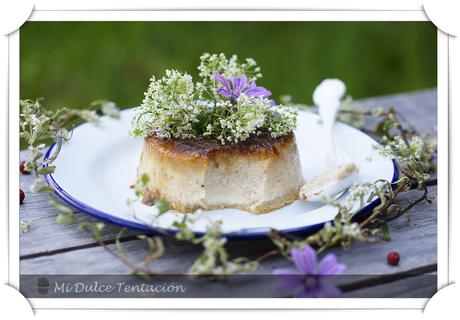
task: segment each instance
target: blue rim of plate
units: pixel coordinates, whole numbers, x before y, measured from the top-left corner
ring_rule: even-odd
[[[54,192],[58,197],[78,210],[83,212],[100,220],[137,230],[151,234],[162,234],[167,233],[173,235],[178,231],[177,229],[157,228],[152,227],[139,223],[120,218],[94,208],[84,203],[73,197],[60,187],[51,174],[44,175],[46,182],[54,187]],[[269,231],[267,228],[249,228],[244,230],[227,233],[223,233],[223,236],[234,239],[253,238],[266,238]],[[326,222],[322,222],[317,224],[292,228],[279,231],[285,234],[299,234],[306,235],[311,234],[321,229]],[[376,199],[364,207],[354,215],[354,219],[359,219],[364,218],[370,215],[373,209],[381,203],[380,199]],[[394,171],[391,183],[397,181],[399,174],[397,163],[394,159],[392,160]],[[53,143],[49,148],[45,155],[44,160],[48,159],[55,145]],[[204,232],[193,232],[198,236],[202,236]],[[261,231],[253,231],[258,229]]]

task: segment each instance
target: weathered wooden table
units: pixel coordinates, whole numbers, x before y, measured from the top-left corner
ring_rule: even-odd
[[[339,248],[331,250],[347,267],[346,275],[351,275],[342,281],[341,286],[345,297],[430,297],[436,292],[437,248],[437,205],[435,200],[432,204],[422,203],[412,209],[410,222],[403,217],[390,222],[391,241],[382,241],[376,244],[355,243],[347,252]],[[30,175],[21,175],[20,179],[21,185],[26,194],[25,202],[20,208],[20,220],[40,219],[32,223],[29,231],[20,235],[20,275],[48,276],[53,275],[105,275],[109,274],[126,275],[130,274],[131,270],[111,255],[93,240],[91,236],[74,225],[62,225],[55,222],[58,211],[47,202],[53,197],[46,194],[32,194],[29,190],[29,186],[33,179]],[[377,106],[395,107],[419,130],[429,132],[433,137],[436,133],[437,111],[436,90],[431,89],[412,93],[407,93],[361,100],[362,104],[370,107]],[[201,251],[200,247],[169,239],[165,239],[165,254],[159,259],[152,263],[152,268],[159,272],[185,272]],[[274,248],[273,244],[267,239],[230,240],[227,245],[230,254],[255,258]],[[237,288],[241,289],[237,296],[274,296],[264,288],[264,279],[246,281],[231,279],[224,284],[228,288]],[[136,231],[128,231],[121,239],[132,261],[141,262],[147,254],[147,243],[138,239]],[[290,263],[278,257],[274,257],[265,261],[256,274],[270,274],[274,268],[287,267]],[[119,226],[107,224],[104,233],[103,240],[111,247],[115,247],[116,234],[121,230]],[[397,250],[402,257],[399,266],[391,266],[386,263],[386,254],[392,250]],[[411,190],[401,195],[399,201],[403,202],[418,197],[421,191]],[[436,173],[429,182],[429,190],[432,195],[436,195]],[[76,212],[78,222],[96,220],[83,213]],[[208,292],[208,296],[219,296],[206,287],[211,286],[210,282],[200,282],[203,290]],[[25,158],[24,152],[20,157]]]

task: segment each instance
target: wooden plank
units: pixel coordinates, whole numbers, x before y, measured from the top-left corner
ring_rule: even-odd
[[[345,292],[343,296],[345,298],[431,298],[437,291],[437,284],[436,273],[431,273],[412,277],[408,277],[403,279],[361,289]]]
[[[58,198],[46,193],[33,193],[29,191],[29,186],[35,178],[31,175],[21,175],[20,179],[22,187],[26,195],[25,201],[20,207],[20,221],[32,221],[29,230],[24,234],[21,228],[20,243],[20,256],[28,256],[50,251],[78,248],[83,246],[92,246],[96,245],[92,238],[74,225],[64,225],[56,223],[56,218],[60,212],[54,206],[49,204],[50,199],[56,199]],[[107,222],[103,240],[113,240],[121,228]],[[91,217],[86,214],[76,211],[75,216],[78,223],[83,222],[95,222],[98,220]],[[123,234],[128,237],[138,233],[133,230],[128,230]]]
[[[430,90],[419,91],[411,93],[405,93],[393,95],[369,98],[356,101],[367,108],[378,107],[383,107],[386,109],[393,106],[407,121],[407,122],[415,127],[418,132],[423,133],[428,133],[429,136],[433,138],[437,136],[437,93],[436,89],[428,89]],[[374,130],[376,126],[377,122],[374,118],[367,117],[365,129]],[[437,170],[431,174],[431,183],[436,182],[437,176]],[[437,163],[437,155],[435,154],[434,162]]]
[[[414,126],[419,133],[426,133],[432,138],[437,137],[437,93],[436,89],[428,89],[430,90],[419,91],[412,93],[406,93],[388,96],[378,97],[361,100],[359,101],[368,107],[376,107],[381,106],[385,108],[389,107],[393,107],[406,119],[408,123]],[[366,128],[371,129],[375,128],[376,120],[368,118]],[[430,183],[436,182],[437,176],[437,169],[431,174]],[[434,155],[434,163],[437,164],[437,154]]]
[[[432,204],[422,203],[411,210],[411,220],[407,222],[405,218],[401,217],[389,223],[391,234],[391,241],[381,241],[376,244],[369,244],[358,242],[354,243],[350,249],[346,250],[339,248],[332,249],[328,252],[335,253],[339,260],[348,266],[347,274],[365,275],[368,274],[386,274],[402,272],[413,269],[417,267],[436,264],[437,258],[437,208],[436,199]],[[398,251],[402,257],[399,265],[395,267],[391,266],[386,263],[386,259],[387,253],[393,250]],[[401,196],[398,203],[403,203],[418,197],[418,191],[412,190]],[[265,270],[270,271],[276,268],[285,267],[285,261],[275,260],[271,263],[265,264]],[[429,192],[435,196],[437,187],[430,187]]]
[[[358,103],[368,108],[371,107],[382,107],[386,109],[393,106],[397,111],[401,113],[408,123],[413,124],[420,133],[427,132],[432,136],[436,136],[437,124],[437,93],[436,89],[427,89],[429,90],[418,91],[411,93],[405,93],[357,100]]]
[[[399,281],[370,286],[367,292],[361,287],[355,295],[354,289],[346,291],[344,297],[370,296],[381,297],[430,297],[436,284],[432,282],[413,281],[411,276],[407,279],[399,279],[402,272],[410,273],[436,264],[436,205],[421,204],[412,211],[412,220],[406,223],[402,217],[390,223],[393,239],[389,242],[383,241],[377,244],[367,245],[357,243],[349,250],[345,252],[338,248],[331,251],[337,255],[340,262],[347,264],[348,269],[346,274],[352,276],[338,279],[335,284],[351,287],[355,283],[369,282],[373,283],[384,275],[392,276]],[[21,260],[20,265],[21,274],[129,274],[131,270],[100,247],[94,247]],[[185,272],[201,251],[200,247],[173,240],[169,240],[164,242],[166,248],[164,256],[153,263],[151,268],[158,272]],[[204,282],[199,285],[206,288],[205,292],[214,296],[225,294],[222,286],[238,295],[266,297],[274,295],[274,283],[264,278],[254,278],[236,277],[222,284],[208,283]],[[256,240],[244,241],[229,241],[227,248],[232,256],[246,256],[254,258],[271,249],[272,245],[267,240]],[[144,241],[134,240],[123,243],[131,261],[141,263],[147,253],[147,247]],[[264,262],[257,274],[271,274],[274,268],[290,267],[290,263],[280,258],[273,258]],[[391,267],[386,264],[385,259],[387,251],[393,249],[396,244],[401,255],[401,264],[397,267]],[[416,196],[414,191],[409,191],[407,199],[414,199]],[[433,187],[430,192],[435,192],[437,188]],[[108,245],[114,250],[115,245]]]
[[[412,214],[412,219],[407,223],[403,217],[391,222],[389,227],[392,231],[392,241],[382,241],[377,244],[370,244],[356,243],[347,252],[339,248],[330,250],[337,255],[340,261],[348,265],[347,274],[367,275],[399,273],[422,266],[436,264],[436,203],[430,205],[423,203],[413,209]],[[129,268],[117,261],[101,247],[94,247],[42,256],[31,259],[21,259],[21,273],[77,273],[102,274],[106,273],[125,274],[130,272]],[[153,264],[156,271],[163,272],[185,272],[200,252],[202,248],[169,239],[165,243],[167,254]],[[268,240],[261,239],[257,240],[239,240],[229,241],[227,246],[231,256],[244,256],[255,258],[272,249],[273,245]],[[124,243],[131,258],[135,263],[140,263],[146,255],[147,247],[143,241],[132,240]],[[286,267],[290,265],[286,260],[279,258],[274,258],[266,261],[258,272],[262,274],[270,274],[274,268]],[[386,264],[386,254],[395,248],[401,255],[400,266],[392,267]],[[415,190],[406,193],[403,201],[416,198]],[[429,192],[436,193],[436,187],[431,187]]]

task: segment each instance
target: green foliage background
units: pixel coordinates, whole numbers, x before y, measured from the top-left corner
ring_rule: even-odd
[[[45,97],[45,105],[52,107],[86,107],[90,101],[104,98],[114,101],[122,108],[140,104],[151,75],[162,76],[166,67],[186,71],[197,77],[198,57],[204,52],[223,52],[229,55],[236,52],[241,58],[253,57],[261,67],[264,77],[257,83],[272,91],[275,98],[283,94],[291,94],[296,102],[310,103],[314,87],[325,77],[338,77],[346,82],[349,94],[356,98],[416,90],[436,86],[436,28],[429,22],[28,22],[20,29],[20,82],[21,98]]]

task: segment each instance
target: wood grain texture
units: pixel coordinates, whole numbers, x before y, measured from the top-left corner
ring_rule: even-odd
[[[436,201],[432,204],[423,203],[413,209],[411,213],[411,220],[407,222],[403,216],[389,223],[392,241],[381,241],[376,244],[355,243],[350,249],[345,251],[340,248],[336,248],[329,251],[336,254],[340,261],[346,263],[348,267],[347,274],[365,275],[399,273],[414,269],[418,267],[436,264]],[[104,273],[125,274],[132,271],[99,246],[91,246],[68,251],[46,252],[40,252],[37,257],[31,258],[27,256],[22,256],[21,267],[21,273],[52,273],[56,274],[86,273],[99,274]],[[173,239],[165,240],[166,252],[164,256],[152,264],[152,268],[158,272],[185,272],[201,251],[200,247],[177,241]],[[230,254],[234,257],[243,256],[251,258],[257,258],[275,247],[269,240],[261,239],[253,240],[233,240],[228,242],[227,247]],[[132,238],[123,243],[130,255],[130,260],[136,263],[141,263],[147,254],[146,242]],[[273,258],[264,262],[261,268],[256,273],[270,274],[273,269],[288,266],[290,262],[280,258]],[[49,236],[55,240],[50,242],[59,244],[59,237],[77,238],[76,242],[90,238],[75,226],[66,226],[75,229],[72,233],[65,235],[65,230]],[[393,267],[386,264],[386,254],[396,248],[402,257],[399,266]],[[412,190],[405,193],[399,201],[404,202],[415,199],[418,195],[418,191]],[[430,187],[430,193],[436,195],[436,187]],[[31,231],[22,237],[30,236],[36,238]],[[111,249],[115,249],[114,245],[110,244]],[[66,248],[62,246],[56,248]]]
[[[437,93],[436,89],[427,89],[429,90],[418,91],[410,93],[404,93],[387,96],[376,97],[359,100],[357,101],[365,107],[382,107],[386,109],[393,106],[401,115],[421,133],[428,132],[432,137],[436,136],[437,128]],[[370,125],[371,121],[367,124]]]
[[[34,179],[33,175],[21,175],[21,185],[26,195],[24,202],[20,208],[20,221],[33,221],[27,233],[23,233],[21,228],[20,245],[20,256],[25,256],[34,255],[49,251],[78,249],[81,246],[92,246],[96,245],[90,236],[75,225],[64,225],[56,223],[56,218],[60,212],[54,206],[49,204],[49,200],[58,198],[46,193],[30,193],[29,186]],[[110,240],[114,238],[121,228],[112,224],[106,224],[106,228],[103,239]],[[83,213],[74,210],[77,223],[84,222],[95,222],[97,220]],[[127,237],[137,233],[134,231],[128,230],[123,234]]]
[[[28,191],[29,186],[33,179],[30,175],[21,175],[20,179],[21,185],[26,193],[26,200],[20,208],[20,220],[40,219],[32,223],[28,233],[21,233],[20,240],[21,274],[128,274],[132,271],[113,257],[106,251],[94,242],[90,236],[75,225],[61,225],[54,222],[59,211],[48,203],[53,197],[47,194],[33,194]],[[437,206],[435,200],[433,204],[422,203],[411,210],[411,220],[407,222],[404,217],[390,222],[391,241],[381,241],[376,244],[355,243],[347,252],[337,248],[331,250],[340,261],[347,264],[347,274],[358,275],[352,279],[356,282],[377,278],[383,275],[394,275],[394,284],[399,283],[403,289],[401,295],[426,295],[433,290],[433,284],[429,282],[417,289],[417,276],[411,276],[405,280],[397,278],[402,274],[413,271],[418,273],[431,272],[436,267],[437,251]],[[436,127],[436,90],[425,91],[367,99],[360,101],[366,106],[393,106],[399,110],[409,122],[414,123],[418,130],[427,131],[434,136]],[[152,263],[152,268],[159,272],[185,272],[202,250],[198,247],[171,239],[165,241],[166,252],[164,256]],[[241,256],[255,258],[274,248],[270,241],[263,239],[254,240],[233,240],[228,242],[227,247],[232,257]],[[128,230],[122,239],[131,260],[139,263],[145,258],[147,251],[146,242],[136,239],[136,231]],[[270,274],[274,268],[287,267],[290,263],[283,259],[274,257],[265,261],[261,269],[256,272],[262,274]],[[115,248],[113,242],[121,227],[107,223],[103,238],[111,248]],[[400,266],[392,267],[386,264],[386,254],[392,250],[397,250],[401,255]],[[411,190],[401,195],[398,202],[406,203],[419,195],[419,191]],[[78,222],[96,220],[78,211],[76,215]],[[382,283],[369,285],[385,292],[390,284]],[[351,290],[361,295],[366,293],[365,288]],[[434,186],[429,188],[431,194],[436,194],[437,188]],[[433,176],[433,183],[436,184],[436,176]],[[24,151],[20,157],[25,158]]]
[[[437,136],[437,93],[436,89],[427,89],[429,90],[418,91],[410,93],[404,93],[387,96],[376,97],[359,100],[357,102],[367,108],[378,107],[382,107],[385,109],[392,107],[399,112],[407,122],[414,126],[417,131],[421,133],[427,133],[429,137],[434,138]],[[377,122],[375,119],[368,117],[366,120],[366,124],[365,128],[369,130],[375,130]],[[431,180],[435,182],[437,178],[437,171],[431,174]],[[437,158],[435,154],[434,162],[437,163]]]
[[[386,298],[384,297],[393,298],[431,298],[437,291],[436,274],[431,273],[425,274],[401,279],[385,283],[356,290],[345,292],[343,297],[346,298]]]

